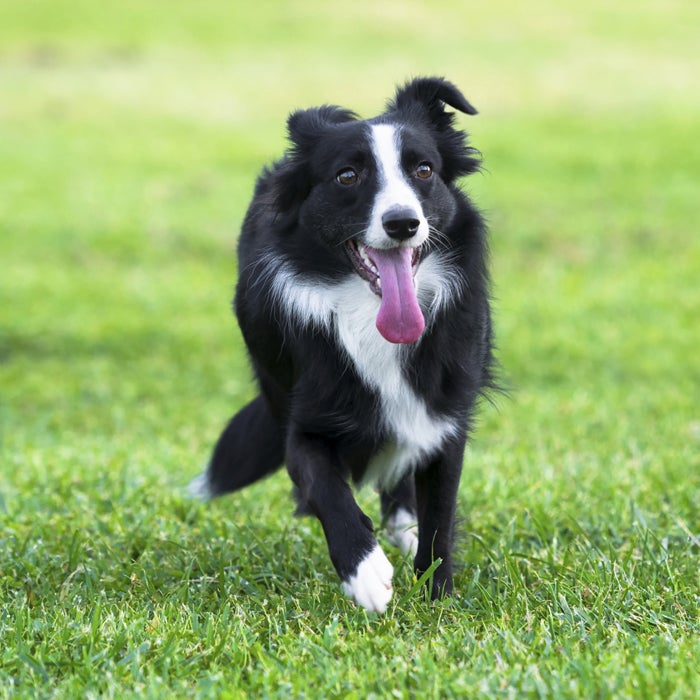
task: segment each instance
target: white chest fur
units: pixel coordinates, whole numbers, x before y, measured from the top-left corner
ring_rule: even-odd
[[[352,296],[356,303],[339,306],[336,311],[338,335],[341,343],[363,381],[379,394],[385,428],[391,437],[385,446],[372,461],[367,472],[366,481],[391,486],[416,465],[418,461],[438,450],[444,440],[456,428],[451,421],[434,417],[429,414],[425,403],[414,391],[404,376],[402,369],[402,359],[409,350],[405,347],[387,342],[378,332],[375,325],[379,304],[378,300],[361,280],[350,279],[347,284],[356,288]]]
[[[316,324],[330,329],[334,320],[340,345],[364,383],[378,393],[384,427],[390,437],[384,447],[375,457],[369,466],[365,481],[389,487],[416,466],[418,462],[436,452],[448,436],[453,434],[457,428],[452,420],[429,415],[424,401],[417,395],[402,373],[402,360],[410,350],[407,346],[395,345],[385,340],[377,330],[375,324],[380,302],[363,280],[353,275],[338,283],[321,285],[300,280],[286,265],[277,261],[273,275],[273,289],[279,303],[300,322],[308,324]],[[445,288],[449,283],[449,274],[439,276],[440,266],[436,260],[421,269],[417,280],[420,291],[422,276],[424,283],[423,288],[430,298],[426,300],[427,306],[434,307],[449,302],[451,290]]]

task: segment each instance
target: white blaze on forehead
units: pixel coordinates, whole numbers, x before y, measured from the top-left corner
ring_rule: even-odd
[[[400,133],[397,126],[390,124],[377,124],[370,127],[371,146],[377,167],[378,179],[378,188],[372,210],[366,238],[367,245],[376,248],[394,247],[397,243],[387,235],[382,226],[382,217],[392,207],[407,207],[414,210],[419,221],[419,230],[406,244],[416,248],[428,238],[428,226],[418,197],[406,178],[401,165],[400,142]]]

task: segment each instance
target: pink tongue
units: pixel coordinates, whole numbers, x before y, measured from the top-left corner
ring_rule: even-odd
[[[367,253],[377,267],[381,281],[381,305],[376,321],[376,327],[384,338],[393,343],[411,343],[417,341],[426,326],[417,300],[412,271],[413,249],[401,247],[385,250],[368,248]]]

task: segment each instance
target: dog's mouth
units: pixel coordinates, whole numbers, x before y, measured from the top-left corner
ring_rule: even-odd
[[[358,275],[369,283],[370,289],[381,298],[380,307],[376,322],[377,328],[384,338],[394,343],[411,343],[417,341],[424,329],[425,323],[417,298],[415,280],[421,257],[421,248],[397,247],[386,249],[376,249],[352,240],[346,244],[347,253]]]
[[[369,283],[370,288],[377,296],[382,297],[382,280],[376,260],[380,256],[389,254],[391,250],[398,252],[398,248],[381,251],[362,244],[352,239],[346,246],[347,253],[358,274]],[[420,247],[404,249],[411,251],[410,263],[411,269],[411,276],[415,286],[415,277],[421,258],[421,252]]]

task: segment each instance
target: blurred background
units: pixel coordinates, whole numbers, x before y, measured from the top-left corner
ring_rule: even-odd
[[[92,474],[97,464],[183,485],[198,470],[224,419],[254,391],[229,303],[236,274],[235,241],[258,171],[285,149],[285,116],[295,108],[336,102],[369,117],[379,112],[397,84],[421,74],[443,75],[458,85],[480,113],[458,119],[484,157],[484,171],[463,184],[490,220],[499,358],[512,396],[485,407],[473,458],[473,477],[505,469],[513,479],[493,489],[556,488],[575,500],[582,489],[590,500],[600,480],[654,502],[661,486],[689,499],[686,480],[672,481],[669,470],[696,480],[700,438],[698,324],[700,261],[697,208],[700,167],[700,5],[686,0],[592,0],[583,6],[546,0],[519,2],[318,1],[126,0],[120,2],[4,0],[0,9],[0,424],[3,472],[20,488],[50,474]]]
[[[329,696],[386,696],[420,696],[697,697],[698,549],[700,525],[700,239],[697,226],[700,171],[700,3],[692,0],[474,1],[168,0],[0,0],[0,696],[103,697],[243,697],[246,692],[284,698],[327,687]],[[484,170],[462,182],[490,222],[495,322],[503,382],[511,391],[482,405],[476,433],[466,454],[461,489],[454,602],[429,608],[415,592],[410,564],[394,555],[397,606],[383,620],[369,620],[340,596],[318,522],[293,518],[289,481],[283,473],[202,508],[183,499],[183,487],[200,471],[225,420],[256,392],[231,308],[238,232],[260,168],[283,153],[286,115],[296,108],[335,102],[368,117],[379,113],[399,82],[424,74],[443,75],[461,88],[480,114],[456,118],[484,157]],[[379,524],[378,500],[369,488],[358,495],[363,509]]]

